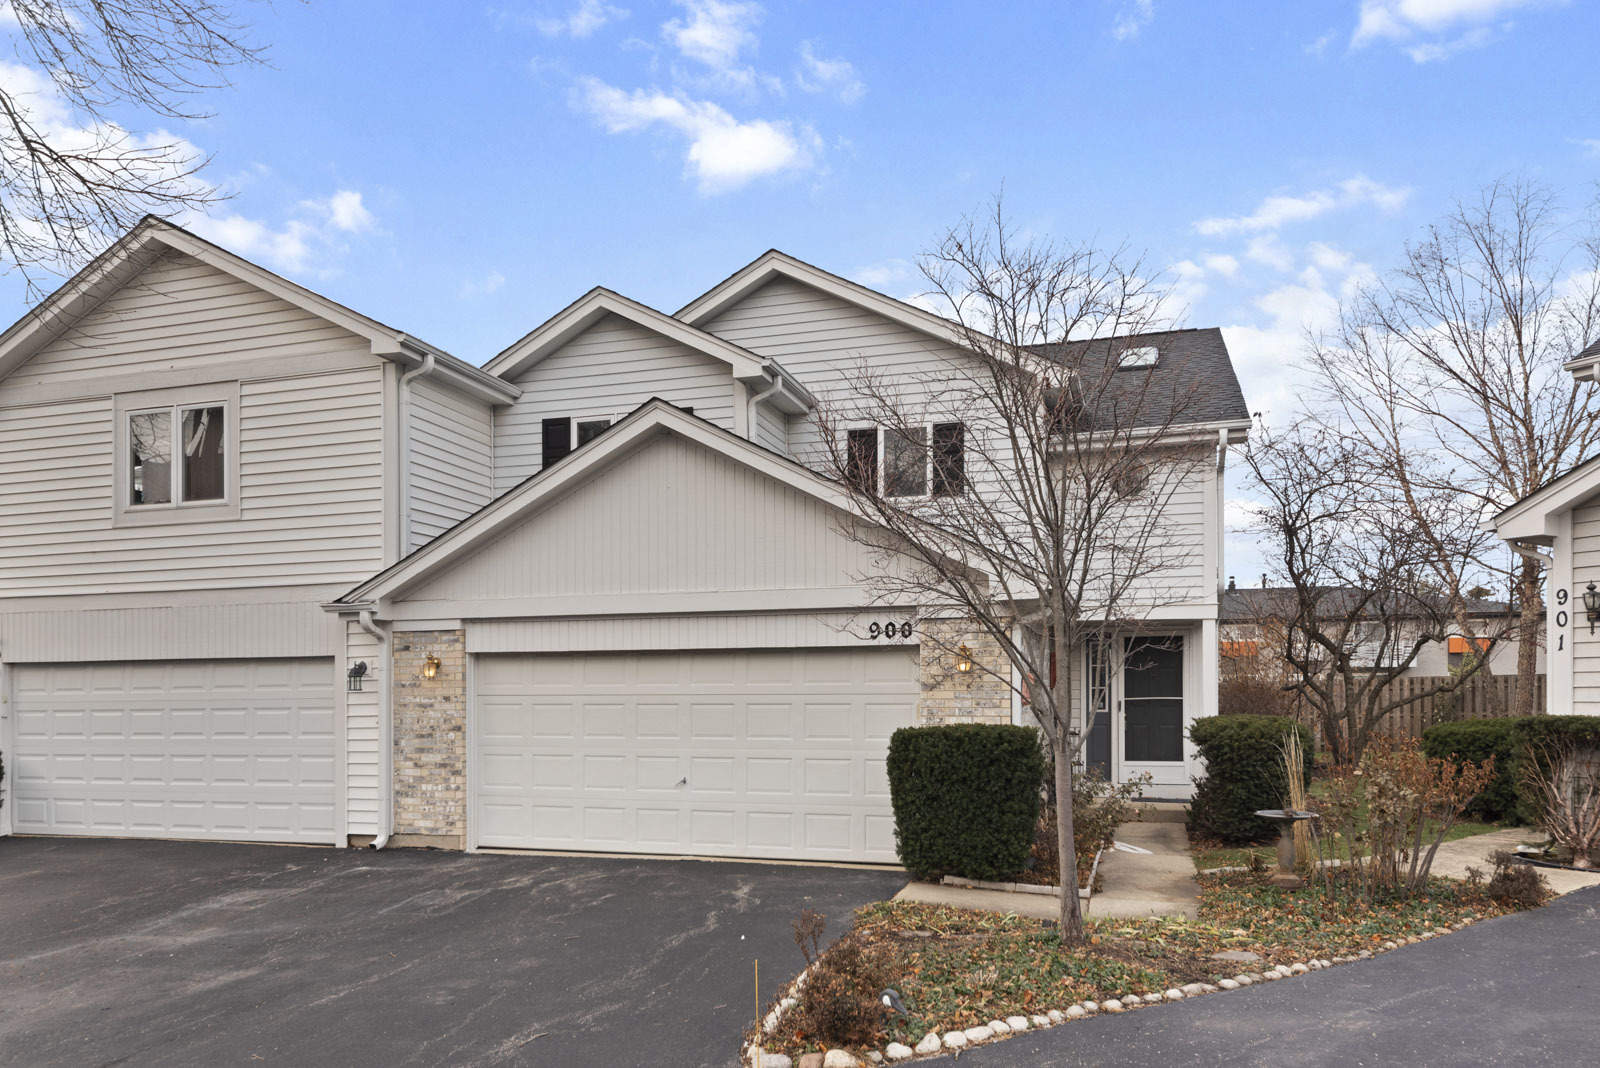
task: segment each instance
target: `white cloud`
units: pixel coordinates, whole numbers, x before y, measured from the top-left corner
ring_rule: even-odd
[[[584,39],[611,22],[627,18],[629,14],[627,10],[607,4],[602,0],[579,0],[577,6],[564,15],[553,17],[536,17],[534,23],[541,33],[551,37],[568,36]]]
[[[1331,31],[1322,35],[1306,46],[1304,50],[1307,54],[1317,57],[1323,56],[1328,48],[1339,36],[1338,31]]]
[[[492,294],[502,288],[506,281],[505,276],[497,271],[491,271],[488,275],[478,278],[470,278],[463,281],[459,289],[459,298],[465,300]]]
[[[893,258],[861,268],[851,274],[851,279],[864,286],[882,291],[889,287],[909,280],[918,275],[915,266],[908,260],[901,258]]]
[[[1291,252],[1281,244],[1275,234],[1266,234],[1252,238],[1247,244],[1246,255],[1250,260],[1268,265],[1280,271],[1286,272],[1292,269],[1294,261]]]
[[[687,19],[673,19],[662,25],[663,33],[679,52],[717,71],[727,71],[735,66],[746,49],[755,50],[759,42],[752,28],[764,14],[759,4],[726,0],[679,0],[687,15]]]
[[[1582,147],[1587,155],[1593,157],[1600,157],[1600,138],[1584,139],[1573,139],[1575,143]]]
[[[1231,217],[1215,217],[1201,220],[1195,224],[1195,230],[1203,236],[1220,236],[1275,231],[1287,225],[1315,218],[1333,210],[1367,204],[1391,211],[1399,207],[1409,195],[1410,190],[1390,188],[1360,175],[1346,180],[1334,187],[1296,196],[1277,195],[1266,198],[1250,215]]]
[[[316,264],[317,260],[343,250],[342,236],[374,231],[377,221],[364,204],[362,193],[342,188],[327,198],[303,200],[296,206],[297,216],[278,226],[226,210],[192,214],[179,221],[210,239],[245,257],[260,260],[272,267],[292,271],[314,270],[325,274]]]
[[[307,201],[307,206],[325,211],[329,222],[335,229],[350,233],[357,233],[371,230],[375,224],[375,219],[364,204],[362,194],[357,191],[345,189],[338,191],[324,201]]]
[[[1116,40],[1129,40],[1137,37],[1142,30],[1154,19],[1153,0],[1124,0],[1114,21],[1111,33]]]
[[[852,64],[844,59],[828,59],[817,56],[811,41],[802,41],[799,47],[800,67],[795,76],[796,85],[805,92],[831,94],[847,104],[860,98],[865,91],[865,86],[858,77]]]
[[[1202,262],[1206,270],[1210,272],[1220,274],[1230,279],[1236,276],[1239,268],[1238,260],[1234,256],[1225,254],[1211,254],[1204,257]]]
[[[579,103],[611,133],[635,132],[659,125],[672,130],[687,139],[686,164],[697,180],[701,193],[709,194],[734,190],[757,178],[811,167],[820,148],[820,140],[809,127],[761,119],[739,121],[717,104],[654,91],[636,90],[630,93],[589,77],[579,80]]]
[[[1402,47],[1416,63],[1440,61],[1465,50],[1481,47],[1512,27],[1506,17],[1520,9],[1551,4],[1563,0],[1362,0],[1350,46],[1358,48],[1380,41],[1388,41]]]

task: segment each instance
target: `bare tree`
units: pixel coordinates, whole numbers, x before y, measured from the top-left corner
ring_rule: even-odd
[[[1453,603],[1458,631],[1471,636],[1476,629],[1465,591],[1482,582],[1503,589],[1519,613],[1517,715],[1532,714],[1543,608],[1541,564],[1529,556],[1512,557],[1493,540],[1464,555],[1451,550],[1452,532],[1505,508],[1590,455],[1600,441],[1600,422],[1592,418],[1596,386],[1576,387],[1561,366],[1600,335],[1600,228],[1595,217],[1576,229],[1563,224],[1550,190],[1523,180],[1493,182],[1475,202],[1463,203],[1406,250],[1404,262],[1392,275],[1364,289],[1343,309],[1338,328],[1313,346],[1315,416],[1327,427],[1358,442],[1366,475],[1408,506],[1414,535],[1429,544],[1436,581]],[[1454,507],[1441,503],[1441,491],[1454,498]]]
[[[161,120],[202,118],[207,113],[189,106],[198,95],[226,85],[230,68],[261,61],[261,51],[247,42],[227,0],[5,0],[18,55],[29,66],[15,69],[0,87],[0,255],[32,282],[35,270],[64,271],[87,259],[149,212],[170,214],[216,202],[219,191],[197,177],[208,161],[183,139],[165,132],[138,134],[119,124],[123,111],[140,111]]]
[[[1177,490],[1215,459],[1216,431],[1186,432],[1199,392],[1176,358],[1133,367],[1165,338],[1148,332],[1160,324],[1160,296],[1136,262],[1091,247],[1016,240],[997,199],[992,212],[951,229],[920,262],[934,298],[947,308],[962,356],[932,359],[923,374],[886,377],[864,362],[850,371],[848,388],[822,402],[823,460],[871,522],[849,526],[850,535],[881,550],[880,565],[869,578],[882,600],[917,606],[925,615],[919,639],[954,659],[967,634],[983,635],[999,652],[999,663],[973,658],[973,670],[1022,693],[1053,754],[1061,885],[1061,937],[1081,941],[1072,809],[1074,767],[1088,737],[1073,712],[1085,647],[1148,628],[1149,612],[1160,605],[1191,598],[1197,539],[1182,537],[1169,505]]]
[[[1253,524],[1268,553],[1278,590],[1261,598],[1258,624],[1263,640],[1275,642],[1277,655],[1291,668],[1283,685],[1310,705],[1326,744],[1342,765],[1358,761],[1385,716],[1412,700],[1453,692],[1466,683],[1488,658],[1473,657],[1461,672],[1401,695],[1392,684],[1412,667],[1425,647],[1444,642],[1457,626],[1458,602],[1438,580],[1438,575],[1464,573],[1486,538],[1469,510],[1460,509],[1452,491],[1443,487],[1402,499],[1387,482],[1373,478],[1366,443],[1303,423],[1287,431],[1257,430],[1244,456],[1251,483],[1261,498]],[[1498,631],[1484,637],[1489,643],[1504,636]]]

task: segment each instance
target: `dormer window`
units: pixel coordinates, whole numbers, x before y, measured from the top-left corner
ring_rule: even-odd
[[[1159,359],[1159,348],[1155,346],[1140,346],[1126,349],[1122,351],[1118,364],[1118,369],[1134,369],[1155,367]]]
[[[116,439],[116,525],[183,522],[237,517],[239,510],[238,475],[238,384],[224,384],[118,394],[115,399]]]

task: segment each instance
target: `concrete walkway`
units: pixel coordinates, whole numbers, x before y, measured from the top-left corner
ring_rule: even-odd
[[[1544,834],[1532,828],[1511,828],[1443,843],[1435,856],[1431,874],[1438,876],[1461,879],[1466,877],[1468,867],[1474,867],[1489,875],[1493,868],[1488,855],[1499,850],[1513,851],[1520,843],[1544,841]],[[1600,885],[1600,871],[1585,873],[1542,867],[1537,869],[1547,880],[1552,890],[1559,895]]]
[[[1149,851],[1148,855],[1109,850],[1102,858],[1100,871],[1101,891],[1093,895],[1086,909],[1087,918],[1169,916],[1198,917],[1198,890],[1184,826],[1174,823],[1126,823],[1117,831],[1117,840]],[[1043,919],[1056,919],[1060,912],[1056,896],[911,882],[895,895],[894,900],[1002,912]]]

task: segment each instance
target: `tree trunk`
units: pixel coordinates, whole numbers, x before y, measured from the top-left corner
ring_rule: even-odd
[[[1072,755],[1065,730],[1059,730],[1054,745],[1055,784],[1060,888],[1060,910],[1059,927],[1061,942],[1071,945],[1081,944],[1085,938],[1078,888],[1077,861],[1074,838],[1073,785]]]
[[[1536,715],[1535,700],[1538,648],[1543,636],[1541,632],[1543,605],[1540,579],[1541,565],[1531,560],[1524,560],[1520,571],[1521,619],[1517,665],[1517,692],[1515,710],[1517,716]],[[1567,711],[1549,709],[1545,711]]]

